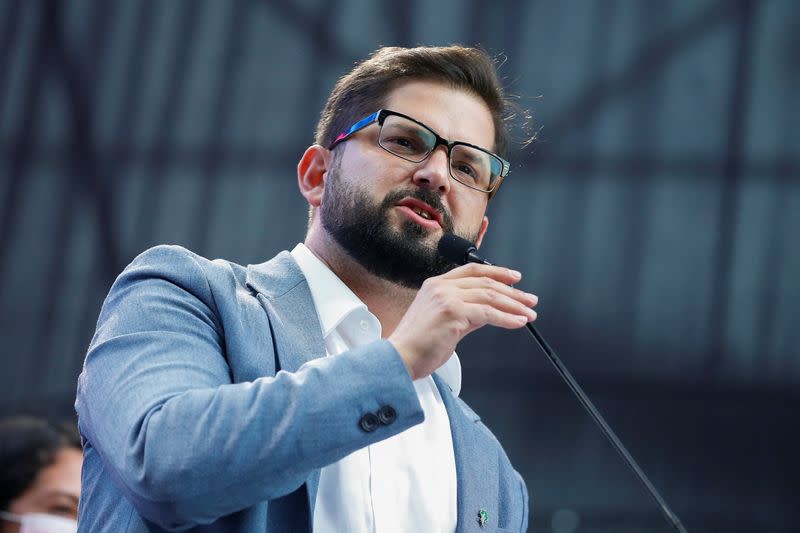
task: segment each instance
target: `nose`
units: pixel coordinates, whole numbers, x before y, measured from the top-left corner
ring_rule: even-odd
[[[422,162],[418,164],[418,166],[413,175],[413,181],[418,186],[436,190],[443,194],[449,192],[451,186],[449,168],[448,154],[447,147],[441,145],[436,147],[432,153]]]

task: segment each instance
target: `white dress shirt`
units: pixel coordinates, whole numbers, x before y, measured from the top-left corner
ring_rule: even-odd
[[[429,376],[413,382],[425,416],[424,422],[401,433],[357,451],[322,469],[314,511],[313,530],[317,532],[379,533],[420,531],[453,533],[456,527],[456,472],[449,418],[433,378]],[[381,339],[381,326],[378,320],[349,288],[301,242],[291,252],[307,280],[320,322],[328,357]],[[457,396],[460,391],[461,379],[460,361],[455,353],[437,372]]]

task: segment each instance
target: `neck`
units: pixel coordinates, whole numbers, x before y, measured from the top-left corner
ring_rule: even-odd
[[[378,319],[381,323],[382,335],[385,338],[392,334],[416,295],[417,289],[408,288],[375,276],[346,253],[330,236],[322,232],[307,235],[304,244],[341,279]]]

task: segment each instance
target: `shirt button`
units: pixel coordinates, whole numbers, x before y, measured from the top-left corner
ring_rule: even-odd
[[[367,330],[369,325],[367,321],[368,320],[362,319],[360,322],[360,326],[363,331],[365,331]]]
[[[360,420],[359,424],[362,430],[368,433],[375,431],[379,427],[380,423],[378,416],[371,412],[363,415]]]

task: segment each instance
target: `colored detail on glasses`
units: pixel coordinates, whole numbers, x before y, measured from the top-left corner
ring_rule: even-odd
[[[331,150],[335,145],[344,140],[354,133],[377,121],[381,111],[378,111],[362,119],[357,122],[346,131],[342,133],[333,141],[329,147]]]

